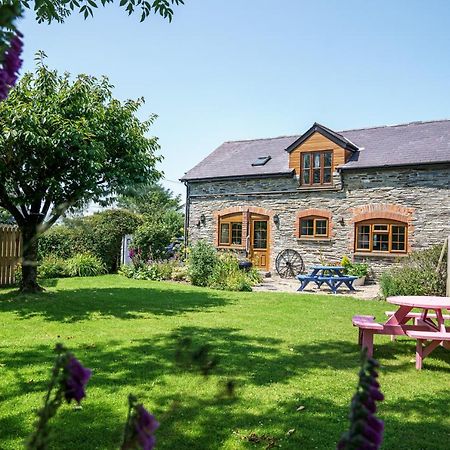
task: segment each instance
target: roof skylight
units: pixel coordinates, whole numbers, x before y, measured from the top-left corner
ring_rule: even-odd
[[[262,166],[266,164],[271,158],[271,156],[260,156],[262,157],[258,157],[252,164],[252,166]]]

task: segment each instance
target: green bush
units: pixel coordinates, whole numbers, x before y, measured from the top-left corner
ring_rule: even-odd
[[[166,254],[166,248],[175,238],[180,237],[183,233],[183,218],[182,214],[175,211],[168,211],[163,214],[157,214],[151,218],[149,215],[144,216],[145,222],[136,229],[133,238],[133,248],[140,249],[142,257],[145,261],[153,261],[163,259]]]
[[[106,268],[103,262],[96,256],[91,253],[87,252],[85,253],[80,253],[75,255],[66,261],[67,269],[67,274],[72,277],[76,277],[95,276],[100,275],[106,273]]]
[[[39,237],[38,245],[39,249],[39,260],[51,255],[59,258],[68,259],[79,253],[91,253],[100,259],[109,272],[114,272],[118,267],[122,239],[125,234],[132,234],[142,221],[138,215],[124,210],[108,210],[89,216],[66,220],[64,224],[55,226]]]
[[[367,276],[369,269],[369,268],[368,264],[364,263],[352,263],[348,257],[344,256],[341,261],[341,266],[345,267],[344,268],[344,273],[351,276],[356,276],[359,278]]]
[[[67,266],[64,260],[53,255],[48,255],[42,259],[38,266],[38,277],[42,279],[59,278],[67,276]]]
[[[118,270],[118,274],[124,276],[128,278],[133,278],[135,271],[136,271],[134,265],[130,264],[123,264],[125,265],[121,265]]]
[[[122,265],[119,270],[119,274],[130,278],[142,280],[152,280],[154,281],[169,280],[173,279],[172,275],[177,263],[168,261],[166,262],[154,263],[150,264],[134,265]]]
[[[214,271],[215,267],[218,263],[218,256],[215,248],[210,244],[202,240],[198,240],[189,252],[188,271],[189,277],[193,285],[200,286],[207,286],[210,278]]]
[[[249,270],[248,272],[239,268],[239,262],[236,256],[230,253],[226,253],[220,255],[212,273],[208,281],[208,286],[215,289],[234,291],[251,291],[253,285],[261,281],[261,276],[257,270]]]
[[[188,281],[189,277],[188,276],[188,267],[185,265],[175,265],[173,268],[172,272],[171,279],[175,281]]]
[[[14,284],[19,287],[22,281],[22,266],[20,263],[15,266],[14,279],[15,283]]]
[[[429,249],[414,252],[409,256],[402,259],[401,266],[393,269],[382,274],[380,281],[381,290],[384,297],[403,295],[433,295],[444,296],[446,288],[446,259],[445,257],[439,271],[436,271],[440,254],[443,246],[435,246]]]

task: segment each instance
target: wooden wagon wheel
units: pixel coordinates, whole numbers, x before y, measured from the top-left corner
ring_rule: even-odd
[[[295,277],[297,275],[301,273],[305,270],[305,266],[302,258],[298,252],[292,249],[285,249],[278,254],[275,264],[277,272],[281,278]]]

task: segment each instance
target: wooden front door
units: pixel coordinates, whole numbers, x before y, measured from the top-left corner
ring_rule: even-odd
[[[269,269],[269,222],[267,217],[263,216],[252,216],[250,220],[250,258],[253,264],[257,268],[267,270]]]

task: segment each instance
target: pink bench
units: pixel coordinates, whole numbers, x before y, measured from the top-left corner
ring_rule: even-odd
[[[352,318],[353,326],[358,327],[359,331],[358,340],[358,344],[367,349],[367,356],[372,358],[373,354],[373,338],[374,334],[384,334],[384,325],[374,321],[375,317],[374,316],[362,315],[357,315]]]
[[[422,317],[422,313],[418,312],[410,312],[406,315],[405,319],[419,319]],[[393,311],[385,311],[385,316],[390,317],[396,313]],[[436,319],[436,317],[437,317],[435,313],[428,313],[426,317]],[[446,320],[450,320],[450,314],[443,314],[443,319]]]
[[[419,331],[411,330],[407,330],[406,335],[417,340],[416,351],[416,369],[422,369],[423,361],[432,351],[440,345],[446,342],[450,341],[450,332]],[[427,347],[426,344],[427,341],[432,341]]]

